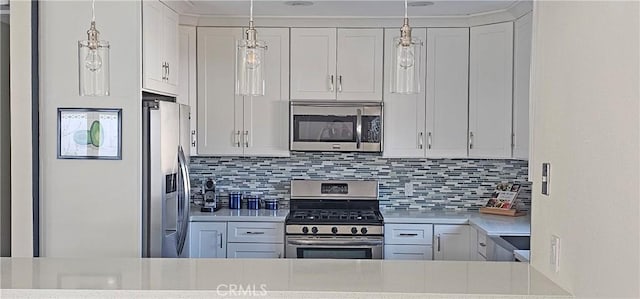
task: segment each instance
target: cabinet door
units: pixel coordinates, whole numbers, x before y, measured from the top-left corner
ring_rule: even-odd
[[[468,107],[469,28],[428,28],[427,33],[427,71],[426,96],[427,110],[425,139],[427,157],[448,158],[461,158],[467,156]]]
[[[284,243],[277,244],[259,243],[229,243],[227,252],[229,258],[284,258]]]
[[[158,1],[142,1],[143,25],[143,88],[153,90],[163,90],[164,82],[165,69],[163,67],[163,17],[165,6]]]
[[[529,159],[529,91],[531,50],[532,36],[532,12],[518,19],[515,23],[514,58],[514,97],[513,101],[514,105],[513,110],[513,158],[522,159]]]
[[[178,14],[169,8],[163,5],[164,14],[163,15],[163,40],[164,60],[167,64],[165,87],[166,92],[173,94],[177,94],[177,89],[179,73],[178,52]]]
[[[470,243],[469,245],[470,237],[470,230],[469,225],[434,225],[434,260],[451,260],[464,261],[469,260],[470,254]]]
[[[336,83],[336,28],[291,28],[291,99],[296,100],[333,100],[337,97],[335,93]]]
[[[432,256],[433,252],[431,245],[384,245],[384,259],[395,260],[432,260]]]
[[[512,106],[512,81],[513,49],[513,22],[495,24],[475,27],[471,28],[470,60],[469,127],[469,156],[485,158],[511,158]]]
[[[387,157],[411,157],[420,158],[425,156],[425,115],[426,111],[425,104],[425,88],[421,83],[421,93],[412,95],[403,95],[390,92],[390,81],[393,57],[393,39],[399,36],[399,31],[396,29],[385,29],[384,56],[384,146],[383,156]],[[426,29],[422,28],[417,28],[412,30],[412,35],[426,43]],[[421,75],[420,82],[424,82],[425,78],[425,65],[424,61],[421,65]],[[426,57],[426,47],[423,46],[420,57]]]
[[[264,60],[267,65],[265,77],[266,92],[264,96],[258,97],[244,97],[244,130],[243,135],[245,143],[244,154],[250,156],[289,156],[289,52],[289,28],[265,28],[260,30],[260,39],[265,41],[269,47]]]
[[[235,243],[284,243],[284,223],[280,222],[229,222],[228,227],[228,241]]]
[[[198,27],[197,32],[198,86],[197,133],[198,145],[198,154],[219,155],[241,155],[243,151],[242,142],[242,110],[243,98],[235,95],[235,50],[236,41],[242,38],[241,28],[216,28]]]
[[[337,38],[337,99],[345,101],[382,101],[383,46],[383,29],[338,29]]]
[[[190,136],[191,140],[190,145],[190,149],[191,156],[197,155],[196,122],[197,105],[196,98],[196,28],[189,26],[180,26],[179,29],[179,79],[177,101],[178,103],[190,106]]]
[[[227,243],[226,238],[226,222],[190,222],[189,235],[189,257],[194,258],[226,258]]]

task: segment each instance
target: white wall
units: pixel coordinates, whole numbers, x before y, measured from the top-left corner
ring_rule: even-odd
[[[560,1],[537,1],[534,7],[534,27],[531,100],[536,102],[533,122],[535,143],[533,148],[532,263],[534,267],[579,298],[589,297],[610,298],[618,297],[639,298],[640,266],[639,226],[640,196],[640,94],[639,90],[640,74],[640,3],[636,1],[622,2]],[[550,265],[550,240],[553,233],[561,238],[560,271],[554,274]],[[550,197],[539,195],[542,162],[551,162]]]
[[[141,5],[139,1],[96,1],[96,23],[102,39],[109,41],[111,45],[111,95],[107,97],[78,97],[77,40],[86,39],[86,31],[90,25],[91,1],[40,1],[40,66],[41,152],[41,225],[42,255],[49,257],[86,257],[90,256],[129,257],[140,257],[141,243],[141,157]],[[122,161],[97,160],[64,160],[56,158],[56,137],[57,111],[58,107],[83,107],[122,108]]]
[[[10,244],[11,232],[10,227],[11,223],[10,210],[11,205],[10,180],[10,91],[10,86],[9,75],[10,71],[9,64],[10,55],[9,40],[9,22],[7,14],[0,16],[0,256],[10,256]]]
[[[11,246],[11,256],[16,257],[33,257],[32,194],[32,172],[31,115],[31,70],[31,3],[27,1],[13,1],[11,5],[10,32],[10,51],[11,101],[10,105],[11,117]]]

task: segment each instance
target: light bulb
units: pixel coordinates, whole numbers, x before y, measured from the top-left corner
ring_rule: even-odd
[[[398,62],[401,67],[407,69],[413,67],[415,60],[414,58],[413,47],[409,46],[405,46],[399,45],[400,48],[398,52]]]
[[[92,50],[90,49],[84,60],[84,64],[87,69],[91,71],[99,71],[102,65],[102,59],[99,54],[97,50]]]
[[[259,54],[255,49],[247,49],[246,56],[245,55],[246,64],[249,69],[254,69],[260,66],[261,62],[261,58]]]

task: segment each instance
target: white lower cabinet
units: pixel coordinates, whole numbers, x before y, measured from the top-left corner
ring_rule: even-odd
[[[397,260],[432,260],[433,249],[431,245],[385,245],[384,250],[384,259]]]
[[[227,243],[226,239],[227,227],[227,222],[190,222],[189,233],[189,257],[194,258],[225,258],[227,255]]]
[[[384,230],[385,232],[384,259],[406,260],[431,260],[433,255],[432,243],[433,229],[433,224],[385,224]]]
[[[230,258],[284,258],[284,243],[275,244],[271,244],[263,243],[265,244],[255,243],[229,243],[227,249],[227,257]]]
[[[470,229],[469,225],[434,225],[434,247],[433,254],[434,260],[451,260],[464,261],[469,260],[470,254]]]

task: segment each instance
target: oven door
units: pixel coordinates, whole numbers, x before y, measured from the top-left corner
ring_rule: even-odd
[[[335,259],[383,259],[383,237],[318,237],[296,236],[287,236],[286,241],[286,249],[285,258]]]
[[[380,152],[382,148],[382,107],[380,103],[374,103],[370,104],[362,103],[355,104],[351,103],[346,104],[334,103],[311,103],[291,102],[291,150],[298,151],[349,151]]]

